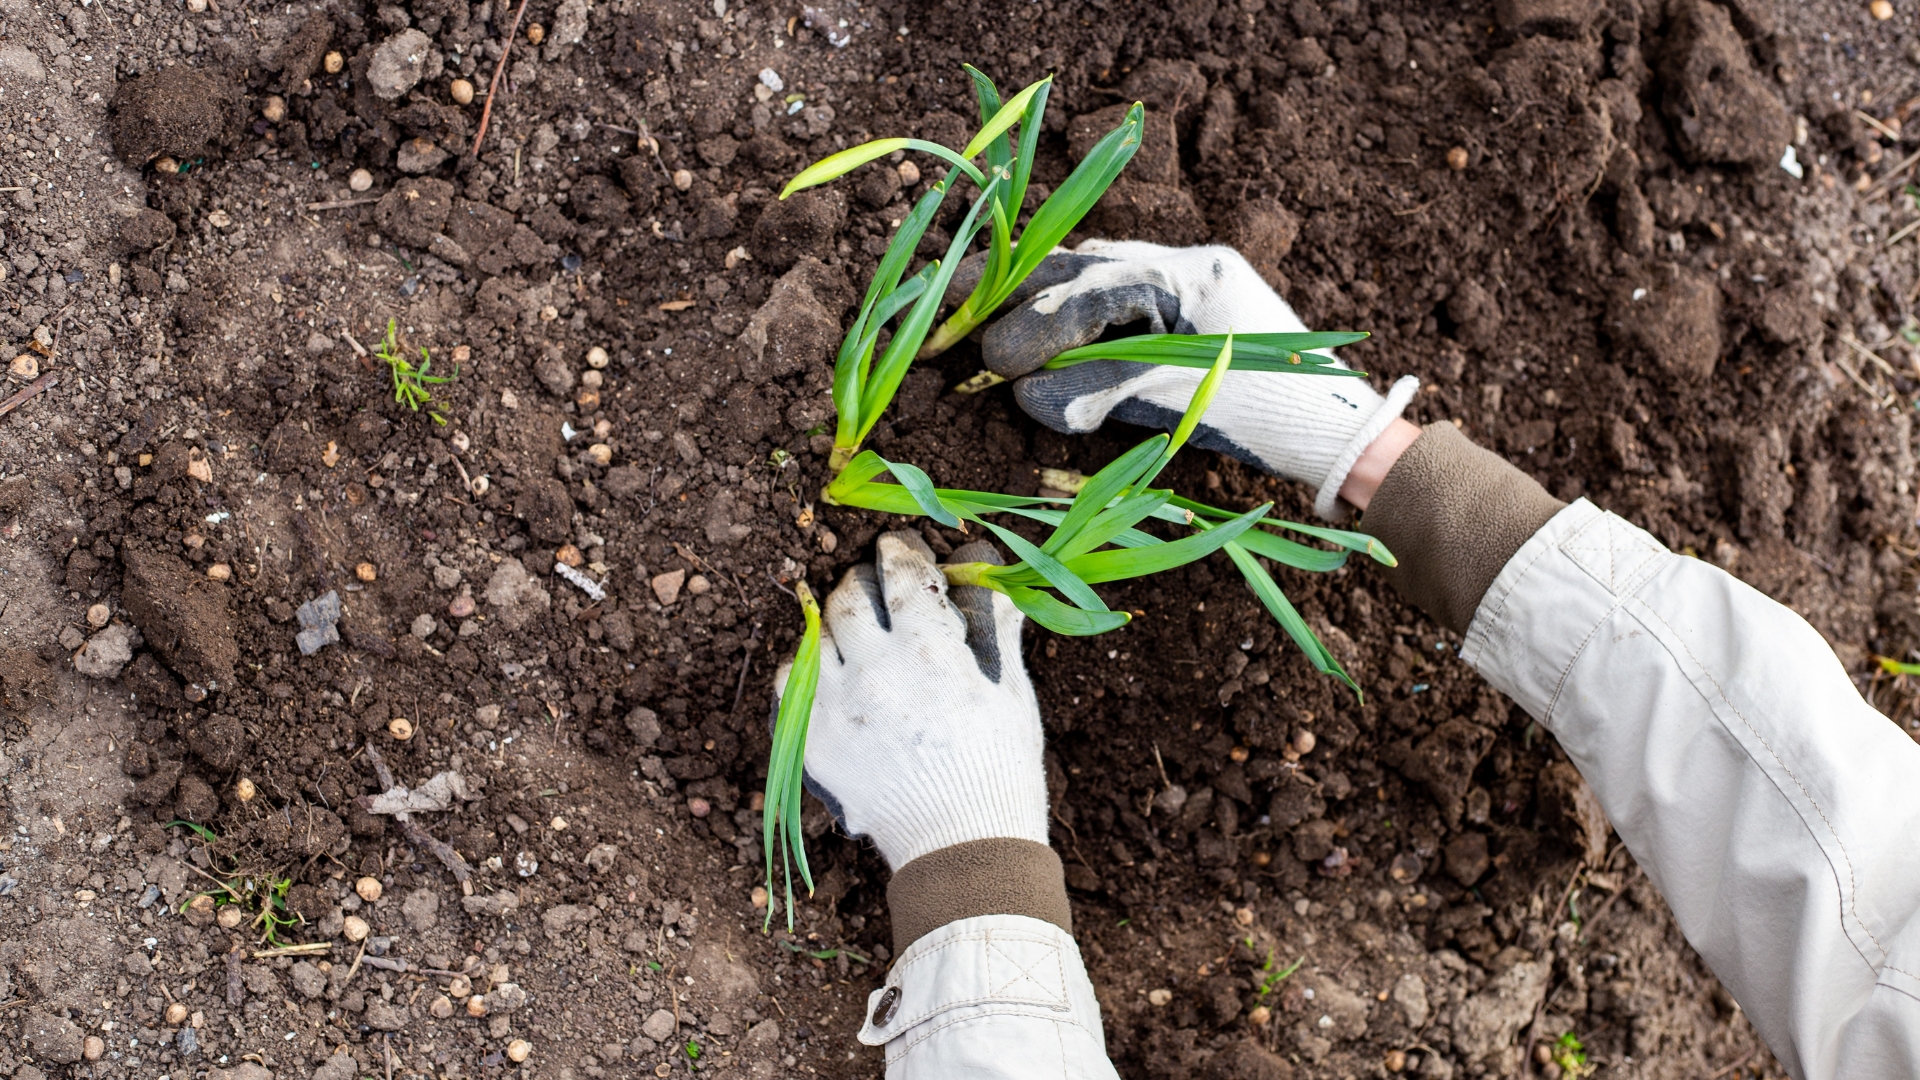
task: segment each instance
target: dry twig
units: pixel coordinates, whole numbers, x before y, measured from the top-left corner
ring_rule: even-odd
[[[512,44],[517,35],[527,0],[521,0],[516,8],[512,24],[507,35],[494,73],[490,81],[486,100],[472,149],[473,156],[478,156],[490,123],[491,110],[510,55]]]

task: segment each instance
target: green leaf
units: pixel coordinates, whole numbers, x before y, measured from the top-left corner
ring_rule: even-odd
[[[1273,534],[1262,528],[1255,528],[1241,535],[1236,541],[1254,553],[1291,567],[1312,572],[1329,572],[1345,564],[1347,560],[1347,552],[1343,550],[1329,551],[1309,547]],[[1276,524],[1270,520],[1262,525]]]
[[[1006,201],[1011,217],[1017,217],[1023,204],[1037,148],[1037,143],[1043,129],[1043,118],[1053,82],[1051,78],[1043,81],[1028,104],[1026,113],[1020,121],[1020,143],[1014,158],[1012,184]]]
[[[1336,529],[1276,519],[1266,524],[1326,541],[1343,548],[1363,553],[1387,566],[1397,566],[1397,558],[1376,538],[1355,531]],[[1225,519],[1234,516],[1233,512],[1176,496],[1170,500],[1171,505],[1211,519]]]
[[[999,108],[998,112],[986,123],[962,152],[963,157],[971,158],[980,154],[997,139],[1001,139],[1005,134],[1022,116],[1029,102],[1043,86],[1051,82],[1051,76],[1027,87]]]
[[[931,326],[951,279],[980,224],[983,211],[990,205],[995,190],[1007,181],[996,178],[986,187],[954,234],[945,258],[921,297],[909,310],[863,390],[861,419],[856,436],[863,440],[883,414]]]
[[[1247,549],[1236,543],[1226,545],[1226,551],[1263,604],[1320,673],[1334,675],[1363,697],[1359,688],[1338,662],[1313,633],[1267,571]]]
[[[960,528],[961,520],[942,504],[928,475],[916,466],[904,463],[886,462],[889,470],[912,497],[921,510],[928,516],[950,528]]]
[[[1161,572],[1195,561],[1217,550],[1250,528],[1266,514],[1272,504],[1264,504],[1232,520],[1171,542],[1144,548],[1095,551],[1067,561],[1064,566],[1089,584],[1138,577]]]
[[[1233,336],[1229,333],[1207,374],[1196,388],[1169,445],[1162,455],[1163,468],[1188,441],[1217,394],[1224,374],[1231,366],[1233,358]]]
[[[1334,365],[1334,358],[1316,350],[1334,348],[1363,340],[1370,335],[1359,332],[1305,332],[1299,333],[1235,334],[1236,367],[1242,370],[1281,371],[1326,374],[1359,374]],[[1110,359],[1193,367],[1210,367],[1228,335],[1146,334],[1089,344],[1059,354],[1044,366],[1057,369],[1093,360]]]
[[[1082,609],[1092,611],[1107,611],[1107,606],[1086,582],[1053,557],[1012,531],[992,523],[983,521],[984,525],[1009,546],[1020,560],[1022,565],[1007,568],[1006,574],[994,574],[996,578],[1019,574],[1023,569],[1037,575],[1064,595]]]
[[[1004,591],[1016,607],[1041,626],[1060,634],[1070,636],[1092,636],[1118,629],[1131,620],[1125,612],[1090,611],[1070,606],[1040,590],[1012,585]]]
[[[1036,210],[1019,240],[1017,257],[1006,287],[1008,292],[1031,274],[1060,241],[1081,221],[1139,149],[1144,123],[1144,107],[1136,102],[1120,125],[1096,143],[1060,187]],[[1006,297],[1004,293],[978,314],[984,319]]]
[[[1001,101],[997,87],[989,77],[970,64],[962,64],[963,68],[973,83],[983,129],[993,120],[1000,110]],[[986,162],[991,173],[997,173],[1006,169],[1011,160],[1012,152],[1008,141],[1004,134],[992,139],[986,148]]]
[[[1139,444],[1107,465],[1084,483],[1061,524],[1042,546],[1051,555],[1066,545],[1116,497],[1135,484],[1160,456],[1171,438],[1167,434],[1158,434]]]
[[[774,885],[774,853],[778,848],[785,873],[786,908],[789,930],[793,924],[792,864],[796,864],[810,892],[813,886],[805,853],[800,814],[807,732],[817,689],[821,655],[820,610],[804,581],[796,582],[795,591],[802,608],[805,626],[777,712],[767,781],[763,833],[768,888],[771,893]],[[765,925],[770,925],[773,907],[770,903]]]
[[[979,186],[984,187],[987,181],[981,171],[968,160],[973,154],[963,156],[948,148],[925,140],[901,138],[890,138],[872,141],[835,153],[805,168],[788,183],[779,196],[782,201],[794,193],[834,180],[858,167],[901,150],[913,150],[934,154],[952,163],[966,173]]]
[[[1164,490],[1149,490],[1125,496],[1099,514],[1069,542],[1058,549],[1057,556],[1064,561],[1095,550],[1125,533],[1133,531],[1132,526],[1152,515],[1168,503],[1171,493]]]

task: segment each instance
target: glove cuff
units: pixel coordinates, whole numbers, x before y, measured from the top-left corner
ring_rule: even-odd
[[[994,838],[965,842],[922,855],[896,870],[888,886],[888,902],[896,954],[904,955],[912,944],[936,929],[958,920],[989,915],[1018,915],[1045,921],[1071,933],[1071,916],[1061,859],[1048,845],[1018,838]]]
[[[1322,482],[1314,501],[1314,512],[1324,520],[1339,520],[1345,518],[1347,509],[1340,498],[1339,493],[1348,475],[1362,454],[1405,410],[1418,390],[1420,383],[1416,376],[1403,376],[1392,386],[1381,405],[1340,451]]]

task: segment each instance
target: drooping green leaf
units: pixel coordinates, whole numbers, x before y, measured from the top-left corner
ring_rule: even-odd
[[[803,611],[804,628],[777,711],[766,788],[763,840],[769,892],[774,888],[774,852],[779,849],[783,869],[788,927],[793,925],[792,869],[796,866],[810,893],[813,887],[801,829],[800,814],[807,732],[817,689],[821,654],[821,628],[819,608],[803,580],[794,589]],[[769,904],[766,925],[770,925],[773,907]]]
[[[1119,628],[1131,620],[1126,612],[1090,611],[1068,605],[1040,590],[1012,585],[1004,591],[1016,607],[1041,626],[1060,634],[1070,636],[1093,636]]]
[[[960,519],[941,502],[930,479],[925,472],[916,466],[904,463],[887,462],[888,469],[912,497],[921,510],[929,517],[951,528],[960,528]]]
[[[1346,564],[1348,552],[1344,550],[1329,551],[1310,547],[1275,535],[1263,528],[1277,523],[1264,520],[1262,527],[1249,530],[1235,540],[1254,553],[1291,567],[1312,572],[1329,572]]]
[[[962,64],[973,84],[983,132],[1000,111],[1001,101],[997,87],[987,75],[969,64]],[[1012,151],[1004,132],[999,136],[991,139],[986,146],[986,162],[989,174],[996,174],[1006,170],[1011,161]]]
[[[1007,131],[1022,118],[1028,104],[1041,87],[1051,82],[1051,76],[1027,87],[1003,104],[991,119],[987,121],[962,153],[966,157],[971,158],[983,152],[996,140],[1003,140]]]
[[[1226,545],[1226,551],[1265,607],[1320,673],[1334,675],[1363,697],[1361,690],[1308,626],[1268,572],[1251,553],[1237,543]]]
[[[1397,566],[1397,558],[1377,539],[1362,533],[1275,519],[1267,524],[1329,542],[1346,549],[1363,553],[1387,566]],[[1175,495],[1170,501],[1173,507],[1191,511],[1206,518],[1218,520],[1234,516],[1233,512]]]
[[[1081,609],[1093,611],[1108,611],[1106,605],[1087,583],[1053,557],[1014,532],[991,522],[981,522],[1008,546],[1025,568],[1038,575],[1045,583],[1054,587]],[[1010,567],[1007,574],[996,574],[995,577],[1006,577],[1019,572],[1020,567]]]
[[[933,154],[950,162],[967,174],[978,186],[985,187],[988,180],[970,160],[971,154],[964,156],[942,145],[919,139],[889,138],[867,142],[830,155],[804,169],[791,179],[778,197],[782,200],[799,191],[832,181],[858,167],[901,150],[912,150]]]

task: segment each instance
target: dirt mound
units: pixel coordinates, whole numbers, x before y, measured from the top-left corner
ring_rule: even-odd
[[[130,165],[143,166],[164,155],[185,163],[208,155],[232,125],[238,90],[228,79],[217,73],[179,65],[123,81],[110,102],[109,129],[115,151]]]

